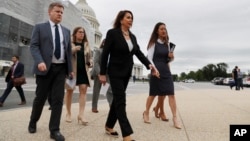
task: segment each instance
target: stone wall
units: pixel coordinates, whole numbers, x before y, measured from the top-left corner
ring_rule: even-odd
[[[2,35],[0,35],[0,49],[2,53],[0,55],[0,60],[10,60],[12,55],[16,54],[20,56],[20,61],[24,63],[25,67],[25,75],[32,75],[33,59],[31,56],[29,49],[29,42],[27,44],[23,44],[24,39],[29,41],[31,36],[33,26],[37,23],[48,21],[48,7],[50,3],[56,0],[1,0],[0,5],[0,14],[2,19],[0,19],[0,31]],[[89,22],[86,18],[82,17],[81,11],[76,8],[71,2],[64,0],[63,3],[65,7],[64,10],[62,25],[68,28],[72,31],[75,27],[80,26],[84,27],[91,47],[93,50],[94,44],[94,30],[91,26]],[[8,24],[8,22],[13,24]]]

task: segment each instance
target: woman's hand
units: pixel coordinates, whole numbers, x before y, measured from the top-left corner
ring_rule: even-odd
[[[106,83],[106,75],[98,75],[99,76],[99,80],[104,86]]]
[[[74,72],[72,72],[69,74],[69,78],[73,79],[75,77]]]
[[[172,62],[173,58],[174,60],[174,54],[175,53],[171,52],[168,54],[168,56]]]
[[[160,78],[160,74],[156,67],[150,64],[149,67],[151,70],[151,74],[156,77],[159,78]]]
[[[81,50],[81,46],[75,46],[75,48],[77,51]]]

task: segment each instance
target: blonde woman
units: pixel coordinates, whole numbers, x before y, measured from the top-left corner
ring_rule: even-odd
[[[85,31],[83,27],[77,27],[73,30],[72,39],[72,61],[73,71],[75,75],[76,82],[76,86],[80,87],[79,88],[79,113],[77,117],[78,123],[85,125],[88,123],[84,116],[84,113],[86,101],[86,96],[87,88],[90,87],[90,77],[89,70],[92,66],[91,51],[90,49]],[[71,115],[72,115],[71,110],[72,96],[74,89],[66,87],[65,103],[67,112],[66,117],[66,122],[72,122]]]

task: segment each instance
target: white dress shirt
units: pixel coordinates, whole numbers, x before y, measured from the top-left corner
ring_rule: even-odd
[[[56,59],[55,54],[54,56],[55,46],[55,26],[56,24],[50,20],[49,21],[52,33],[53,45],[53,54],[52,63],[64,63],[65,61],[65,52],[64,48],[63,39],[64,39],[62,29],[60,24],[58,24],[57,23],[59,32],[60,38],[60,44],[61,50],[60,48],[61,54],[61,55],[59,59]]]

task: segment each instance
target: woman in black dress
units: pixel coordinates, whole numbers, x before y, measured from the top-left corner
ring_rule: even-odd
[[[83,27],[77,27],[73,30],[72,41],[72,59],[73,71],[75,75],[76,79],[76,85],[79,86],[79,94],[80,92],[79,99],[79,113],[77,119],[80,124],[86,125],[87,123],[86,119],[84,119],[84,112],[86,101],[86,97],[87,87],[90,87],[90,79],[89,68],[92,67],[92,62],[91,53],[90,46],[89,48],[87,37],[85,31]],[[66,122],[71,122],[71,110],[72,96],[74,89],[67,87],[66,86],[67,91],[65,97],[66,110],[67,110],[66,118]]]
[[[175,128],[181,129],[180,125],[177,120],[176,107],[176,102],[174,94],[174,87],[172,75],[170,69],[170,64],[169,66],[170,61],[174,58],[174,56],[173,52],[170,52],[169,45],[169,39],[165,24],[160,22],[155,25],[155,26],[148,44],[148,58],[151,62],[156,67],[160,74],[160,78],[154,77],[152,76],[150,79],[150,90],[149,95],[147,99],[146,105],[146,109],[143,114],[144,122],[146,123],[150,123],[149,118],[149,110],[156,95],[157,97],[158,95],[158,101],[156,107],[154,108],[155,114],[156,117],[161,119],[163,121],[168,121],[164,111],[164,102],[166,95],[169,97],[169,104],[172,112],[174,125]],[[160,109],[160,111],[158,114],[158,109]]]

